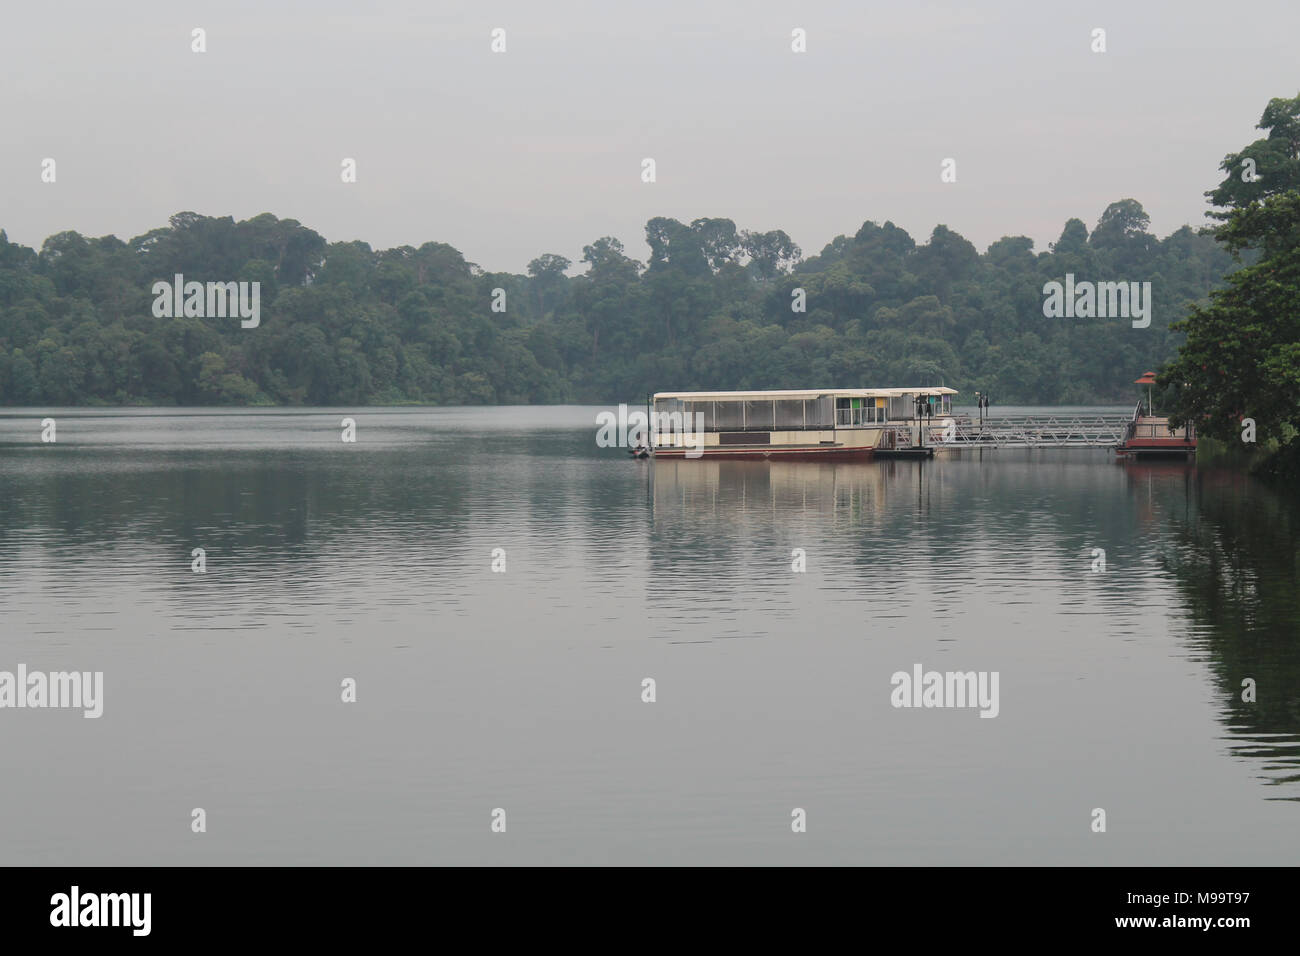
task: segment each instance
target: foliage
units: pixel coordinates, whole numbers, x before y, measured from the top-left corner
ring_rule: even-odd
[[[574,277],[570,259],[552,252],[533,259],[524,275],[484,272],[444,242],[377,251],[360,241],[330,242],[298,222],[263,214],[244,222],[179,212],[168,225],[126,242],[65,232],[48,238],[38,253],[0,237],[0,404],[448,404],[640,401],[651,390],[946,384],[970,396],[977,388],[1001,403],[1128,402],[1135,376],[1171,357],[1179,341],[1168,324],[1207,295],[1234,261],[1210,236],[1185,226],[1162,240],[1150,235],[1141,205],[1128,198],[1106,208],[1092,237],[1079,219],[1068,221],[1058,242],[1037,255],[1028,237],[1004,237],[983,253],[943,224],[922,245],[893,224],[869,222],[806,260],[786,232],[741,230],[729,219],[651,219],[646,228],[649,262],[635,262],[613,236],[586,245]],[[1048,319],[1042,314],[1043,284],[1069,272],[1079,279],[1152,281],[1156,308],[1150,328],[1135,330],[1127,319]],[[260,281],[261,324],[244,330],[236,318],[154,318],[152,285],[180,273],[190,282]],[[1279,205],[1234,225],[1245,239],[1287,212]],[[505,311],[493,311],[496,289],[504,290]],[[802,288],[806,310],[791,310]],[[1280,306],[1286,274],[1272,294]],[[1254,358],[1245,348],[1231,367]]]
[[[1222,223],[1214,231],[1216,238],[1245,266],[1228,277],[1226,285],[1212,293],[1208,306],[1192,308],[1187,319],[1174,327],[1187,333],[1186,342],[1158,380],[1170,397],[1174,422],[1193,421],[1204,436],[1241,443],[1244,418],[1254,419],[1256,431],[1255,447],[1287,445],[1300,427],[1300,98],[1271,100],[1258,125],[1268,136],[1223,159],[1224,181],[1207,195],[1219,209],[1211,214]],[[1294,463],[1300,456],[1291,448],[1281,457]]]

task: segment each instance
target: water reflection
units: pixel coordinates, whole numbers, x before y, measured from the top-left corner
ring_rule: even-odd
[[[1278,789],[1271,799],[1300,801],[1300,674],[1300,508],[1294,500],[1262,486],[1237,471],[1207,470],[1198,473],[1190,496],[1181,489],[1178,475],[1151,469],[1133,474],[1134,484],[1147,502],[1184,499],[1184,507],[1167,509],[1174,526],[1162,551],[1162,562],[1175,578],[1192,627],[1188,638],[1213,672],[1216,704],[1230,750],[1236,756],[1259,761],[1258,774],[1265,783]],[[1256,681],[1256,701],[1243,701],[1245,679]]]
[[[1231,754],[1258,761],[1262,780],[1284,789],[1270,799],[1300,800],[1300,676],[1300,505],[1236,471],[1200,471],[1184,462],[1116,462],[1101,454],[999,451],[993,455],[942,456],[931,462],[773,463],[706,460],[656,462],[653,473],[653,535],[649,559],[658,580],[669,580],[688,555],[698,569],[703,554],[712,589],[784,613],[773,597],[787,591],[792,549],[807,548],[810,566],[831,567],[801,610],[829,627],[852,626],[839,604],[869,605],[872,615],[900,617],[924,631],[931,621],[978,627],[978,611],[988,601],[1031,609],[1031,622],[1049,635],[1059,614],[1098,619],[1111,635],[1143,640],[1153,633],[1152,613],[1162,616],[1183,653],[1211,668],[1216,689],[1212,698]],[[1256,703],[1242,702],[1242,679],[1255,678],[1260,694]],[[1106,551],[1108,575],[1087,573],[1099,547]]]

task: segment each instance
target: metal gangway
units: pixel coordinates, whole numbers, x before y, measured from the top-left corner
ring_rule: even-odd
[[[1060,415],[1039,415],[975,418],[966,416],[929,420],[923,427],[926,443],[936,448],[991,448],[995,447],[1026,448],[1101,447],[1115,448],[1125,441],[1137,415],[1133,413]]]

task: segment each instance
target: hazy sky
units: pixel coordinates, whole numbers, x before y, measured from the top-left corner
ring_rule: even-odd
[[[1269,98],[1300,92],[1300,0],[1065,3],[1058,0],[835,2],[438,2],[121,2],[43,2],[6,5],[0,23],[0,222],[12,240],[35,246],[62,229],[130,239],[183,210],[242,219],[264,212],[298,219],[330,240],[363,239],[377,248],[444,240],[487,269],[518,271],[544,251],[578,259],[592,239],[611,234],[644,260],[644,222],[651,217],[731,217],[741,229],[785,229],[809,256],[868,220],[893,220],[922,242],[942,222],[983,248],[1003,235],[1029,235],[1041,252],[1071,215],[1092,226],[1108,202],[1132,196],[1145,205],[1157,234],[1204,221],[1204,192],[1220,180],[1218,161],[1260,135],[1253,128]],[[940,182],[940,163],[949,156],[957,161],[957,183]],[[342,158],[357,159],[358,182],[340,182]],[[192,28],[207,30],[207,53],[191,53]],[[506,29],[507,53],[490,52],[492,28]],[[791,30],[807,30],[807,53],[791,52]],[[43,158],[57,161],[57,183],[40,182]],[[657,160],[657,183],[640,181],[644,157]],[[1107,53],[1091,52],[1091,30],[1106,29]]]

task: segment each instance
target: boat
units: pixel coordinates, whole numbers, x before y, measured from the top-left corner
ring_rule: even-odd
[[[957,390],[942,387],[694,392],[663,392],[654,394],[650,432],[652,454],[657,458],[721,458],[747,460],[867,460],[877,457],[931,457],[944,419],[951,416],[951,398]]]
[[[1190,457],[1195,455],[1197,442],[1194,426],[1189,422],[1177,428],[1170,427],[1168,418],[1153,414],[1152,392],[1156,376],[1154,372],[1149,371],[1133,383],[1147,386],[1146,403],[1139,399],[1123,439],[1115,448],[1117,455],[1136,458],[1161,457]]]

